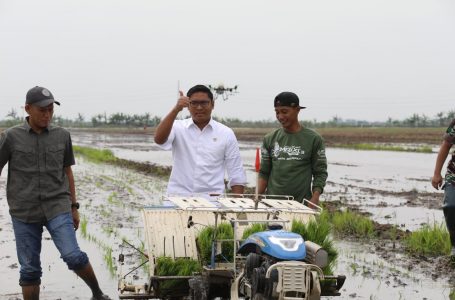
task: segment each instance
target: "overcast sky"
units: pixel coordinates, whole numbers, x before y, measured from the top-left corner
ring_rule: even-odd
[[[292,1],[244,0],[206,1],[108,0],[0,0],[0,120],[13,108],[21,110],[27,90],[36,85],[46,86],[62,104],[55,113],[72,118],[81,112],[87,119],[98,113],[148,113],[163,117],[176,102],[178,82],[185,93],[194,84],[211,84],[238,85],[239,93],[226,101],[217,100],[214,115],[257,120],[274,118],[273,97],[281,91],[294,91],[307,108],[300,117],[304,119],[330,120],[335,115],[344,119],[353,119],[386,121],[388,117],[402,119],[416,113],[433,117],[437,112],[455,109],[455,0],[302,0]]]

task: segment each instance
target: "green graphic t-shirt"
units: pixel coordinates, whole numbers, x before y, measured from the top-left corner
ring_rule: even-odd
[[[268,181],[267,189],[266,193],[270,195],[292,195],[296,201],[302,202],[304,198],[309,200],[312,195],[312,191],[318,190],[322,193],[326,183],[327,175],[327,162],[324,143],[322,137],[317,133],[311,129],[303,128],[297,133],[290,133],[281,128],[271,133],[267,134],[264,138],[261,150],[261,167],[259,175]]]
[[[445,176],[445,180],[446,182],[452,184],[450,185],[455,185],[455,152],[452,152],[452,157],[448,164],[447,169],[446,175]],[[444,136],[444,140],[445,140],[453,145],[454,143],[455,145],[455,119],[453,119],[451,123],[447,129],[445,134]]]

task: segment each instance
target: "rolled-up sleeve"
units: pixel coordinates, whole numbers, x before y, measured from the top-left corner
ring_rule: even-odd
[[[158,147],[164,150],[171,150],[172,148],[173,142],[175,138],[175,122],[174,124],[169,135],[168,139],[162,144],[156,144]]]
[[[246,184],[246,175],[244,171],[239,149],[238,143],[234,133],[231,131],[227,139],[226,149],[225,156],[225,160],[227,173],[229,180],[229,186],[231,187],[236,185],[240,185],[245,186]]]

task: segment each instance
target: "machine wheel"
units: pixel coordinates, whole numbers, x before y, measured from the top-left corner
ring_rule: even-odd
[[[250,281],[251,279],[253,274],[253,270],[261,265],[261,256],[255,253],[251,253],[247,255],[245,267],[246,271],[246,276]]]
[[[251,298],[255,299],[255,295],[262,295],[264,290],[264,284],[265,272],[264,268],[261,267],[253,269],[251,281],[252,290],[251,292],[253,297]]]

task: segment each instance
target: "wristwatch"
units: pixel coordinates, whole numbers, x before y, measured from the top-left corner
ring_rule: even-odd
[[[76,208],[78,210],[80,206],[81,205],[77,202],[73,203],[71,203],[71,208]]]

